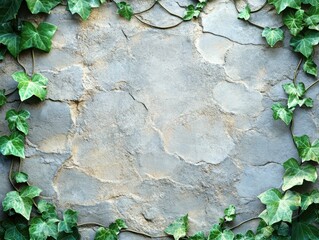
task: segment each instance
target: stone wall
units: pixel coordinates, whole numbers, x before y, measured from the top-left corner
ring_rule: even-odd
[[[288,40],[274,49],[268,48],[261,36],[261,30],[238,19],[233,1],[212,1],[207,7],[199,20],[187,22],[166,31],[148,27],[134,18],[130,23],[117,16],[115,6],[110,3],[94,10],[89,20],[84,22],[71,15],[62,7],[56,8],[46,20],[58,26],[51,53],[47,54],[36,52],[36,70],[49,78],[48,95],[45,102],[25,104],[21,106],[31,112],[29,143],[26,150],[26,158],[22,164],[22,170],[29,173],[31,183],[44,189],[43,195],[51,197],[61,211],[69,207],[79,210],[80,222],[98,222],[106,225],[118,218],[125,218],[130,228],[157,235],[175,218],[188,213],[192,232],[209,228],[223,213],[223,209],[230,204],[236,205],[239,214],[237,222],[259,214],[262,208],[256,196],[270,187],[281,187],[283,169],[281,164],[289,158],[297,155],[287,128],[282,122],[272,120],[271,103],[285,98],[280,84],[290,81],[299,59],[289,47]],[[143,20],[159,27],[178,23],[179,19],[169,14],[158,5],[151,11],[141,15]],[[1,65],[1,88],[12,89],[16,84],[9,76],[20,67],[8,57]],[[11,189],[7,179],[9,162],[5,159],[0,162],[0,200]],[[251,19],[257,23],[273,26],[281,23],[266,8]],[[297,115],[296,124],[306,122],[307,126],[300,131],[313,136],[317,109],[300,119]],[[162,4],[175,14],[182,15],[184,10],[171,0],[162,0]],[[1,112],[1,131],[7,129],[4,114],[8,108],[17,107],[16,96],[11,96],[10,103]],[[136,12],[148,8],[153,1],[131,1]],[[28,52],[20,59],[31,70],[31,59]],[[93,229],[84,229],[82,239],[92,239]],[[139,235],[123,234],[120,239],[144,239]],[[263,3],[257,0],[251,3],[254,8]],[[183,0],[178,2],[184,6],[191,1]]]

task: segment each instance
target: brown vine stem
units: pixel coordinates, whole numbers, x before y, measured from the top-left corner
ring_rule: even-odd
[[[149,8],[148,8],[139,12],[132,14],[134,15],[138,15],[146,12],[152,9],[158,2],[157,0],[155,1],[154,2]]]
[[[230,228],[229,229],[229,230],[233,230],[248,222],[255,220],[260,219],[259,217],[255,217],[245,220],[238,224]]]
[[[294,140],[294,133],[293,135],[294,129],[294,119],[293,116],[289,127],[290,134],[293,142],[296,148],[297,150],[298,148]]]
[[[35,70],[35,60],[34,49],[31,49],[32,64],[32,76],[34,74]]]
[[[303,59],[302,57],[299,61],[294,73],[293,82],[295,86],[296,84],[296,80],[299,73],[299,69],[301,64],[303,60]]]
[[[316,80],[316,81],[311,84],[311,85],[307,87],[305,91],[306,91],[306,92],[314,86],[319,82],[319,79]]]
[[[169,10],[163,5],[158,1],[158,4],[168,13],[172,16],[176,17],[180,19],[184,19],[178,15],[173,13]]]
[[[11,184],[13,188],[17,191],[18,191],[18,189],[13,182],[12,178],[12,174],[14,162],[14,159],[11,159],[11,163],[8,177]]]
[[[20,56],[18,55],[16,59],[18,63],[23,69],[23,71],[27,74],[26,68],[25,67],[20,61]]]
[[[85,227],[83,228],[90,226],[105,227],[105,226],[99,223],[93,222],[88,222],[86,223],[82,223],[77,225],[77,227],[82,228],[80,227]]]
[[[185,21],[181,21],[176,24],[169,26],[163,26],[165,27],[158,26],[148,23],[144,21],[140,18],[136,16],[134,16],[137,20],[146,25],[153,28],[160,29],[170,29],[178,26]]]
[[[263,5],[256,9],[252,10],[251,9],[251,13],[255,13],[260,11],[261,10],[266,6],[268,2],[266,0]]]
[[[147,237],[152,239],[153,238],[166,238],[170,236],[165,235],[156,236],[152,236],[148,234],[138,231],[130,229],[124,229],[120,231],[123,232],[128,232],[136,234]]]

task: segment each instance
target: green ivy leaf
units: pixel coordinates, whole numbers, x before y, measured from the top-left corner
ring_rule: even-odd
[[[307,26],[311,27],[315,27],[318,23],[319,25],[319,7],[318,7],[319,5],[315,6],[317,7],[313,7],[313,6],[308,9],[306,13],[304,18],[304,22],[305,22]]]
[[[195,8],[195,6],[191,4],[192,5],[188,5],[183,17],[183,20],[186,21],[192,20],[194,18],[198,18],[200,13],[200,10]]]
[[[94,240],[118,240],[117,234],[113,231],[107,228],[101,227],[97,230]]]
[[[204,240],[208,239],[206,238],[204,233],[202,232],[198,232],[196,233],[192,236],[189,237],[188,240]]]
[[[116,4],[118,9],[117,12],[121,17],[123,17],[128,20],[132,20],[131,19],[133,15],[133,9],[131,5],[125,2],[119,2],[117,3]]]
[[[10,130],[13,131],[16,129],[17,129],[26,135],[27,135],[29,130],[29,126],[27,122],[27,120],[30,116],[30,114],[29,112],[25,110],[21,110],[18,112],[13,109],[10,110],[6,112],[6,118],[4,118],[8,121]]]
[[[70,233],[60,232],[58,236],[57,240],[80,240],[81,238],[80,234],[79,233],[77,228],[74,228],[72,233]]]
[[[280,119],[286,123],[286,125],[289,125],[292,120],[293,116],[293,110],[291,109],[289,109],[281,104],[282,103],[276,103],[274,104],[273,104],[271,109],[273,110],[273,118],[276,120]]]
[[[19,93],[21,101],[28,99],[33,96],[37,96],[42,102],[45,98],[47,93],[46,86],[49,80],[42,75],[37,73],[33,75],[31,79],[23,72],[15,72],[12,76],[14,80],[18,82],[18,85]]]
[[[1,107],[6,104],[7,99],[5,94],[5,90],[1,90],[0,88],[0,107]]]
[[[22,172],[14,172],[12,175],[12,177],[16,183],[26,183],[28,180],[28,175],[26,173]]]
[[[319,0],[302,0],[302,3],[307,4],[309,4],[315,7],[318,6],[319,6]]]
[[[113,231],[117,234],[119,234],[121,230],[127,228],[127,226],[124,220],[122,219],[117,219],[115,222],[110,224],[109,229]]]
[[[49,23],[43,22],[39,24],[37,28],[30,22],[24,22],[22,26],[21,39],[21,50],[24,50],[30,48],[35,48],[48,52],[51,50],[52,43],[52,39],[57,29],[58,28],[54,25]]]
[[[229,207],[224,210],[224,216],[225,214],[224,218],[226,222],[230,222],[234,220],[236,217],[236,209],[234,205],[229,205]]]
[[[8,136],[4,136],[0,137],[0,152],[4,155],[12,155],[18,157],[25,158],[24,149],[24,136],[19,133],[15,132]]]
[[[30,239],[28,235],[23,232],[18,226],[14,225],[12,227],[8,228],[5,232],[4,239],[7,240],[28,240]]]
[[[303,34],[299,34],[296,36],[291,38],[290,42],[290,46],[292,46],[294,51],[296,52],[300,52],[302,54],[307,58],[309,58],[311,55],[313,51],[313,46],[317,45],[319,42],[319,32],[308,30]]]
[[[0,25],[0,43],[6,46],[9,51],[13,57],[14,55],[15,59],[20,52],[21,37],[17,34],[16,34],[12,28],[10,23],[5,23]]]
[[[283,195],[278,189],[273,188],[266,191],[258,196],[261,202],[266,205],[266,210],[262,214],[258,215],[269,225],[282,221],[291,222],[292,218],[292,214],[294,210],[298,209],[301,204],[301,198],[299,194],[294,192],[288,191]]]
[[[301,108],[304,105],[308,107],[312,107],[313,105],[313,100],[310,98],[302,98],[302,97],[305,93],[305,87],[304,83],[301,82],[296,85],[292,83],[284,84],[283,87],[284,91],[289,95],[288,100],[288,108],[291,109],[297,106],[298,104]]]
[[[309,74],[317,77],[317,66],[315,62],[310,58],[308,59],[307,59],[303,66],[304,73],[305,72]]]
[[[3,23],[4,23],[12,19],[16,18],[18,11],[22,2],[22,0],[3,0],[1,1],[0,12],[0,24]]]
[[[5,211],[12,209],[17,213],[22,215],[22,216],[28,220],[30,219],[30,216],[33,202],[32,201],[33,198],[39,196],[40,192],[42,191],[38,189],[38,188],[30,186],[28,186],[20,193],[16,191],[12,191],[6,194],[6,196],[3,201],[2,204],[4,212]]]
[[[58,231],[61,232],[71,233],[73,232],[72,228],[77,226],[78,214],[77,212],[70,209],[67,209],[63,214],[63,221],[59,222],[58,227]]]
[[[301,0],[268,0],[268,3],[274,5],[278,14],[280,13],[288,7],[296,9],[299,9],[301,6]]]
[[[49,203],[46,201],[41,199],[38,203],[38,209],[42,215],[42,217],[44,220],[49,219],[57,221],[59,221],[58,218],[55,206],[53,204]]]
[[[306,164],[302,166],[299,165],[296,159],[292,158],[288,159],[283,165],[285,170],[284,179],[283,177],[284,182],[283,183],[282,190],[285,191],[293,187],[298,185],[302,185],[304,181],[306,181],[315,182],[317,178],[317,172],[315,167],[309,164]]]
[[[299,97],[302,97],[304,95],[305,91],[305,87],[304,83],[301,82],[296,85],[295,85],[292,83],[283,84],[282,86],[285,92],[289,95],[295,95]]]
[[[255,235],[250,229],[249,231],[247,231],[245,235],[241,234],[237,234],[235,237],[235,240],[256,240]]]
[[[283,22],[287,27],[292,35],[295,36],[301,31],[302,31],[304,27],[303,22],[304,14],[304,10],[300,9],[296,11],[291,9],[292,10],[286,11],[284,12],[283,17]]]
[[[314,190],[310,193],[301,194],[301,207],[303,211],[307,210],[309,206],[313,204],[313,203],[318,204],[319,202],[319,192],[318,190]]]
[[[181,238],[185,237],[188,231],[188,214],[186,215],[181,217],[176,220],[172,223],[165,229],[165,233],[174,237],[174,240],[178,240]]]
[[[279,28],[271,28],[267,27],[263,30],[262,35],[262,37],[265,37],[268,44],[272,47],[278,42],[283,40],[284,38],[284,32]]]
[[[50,13],[51,10],[60,3],[61,3],[61,0],[26,0],[27,4],[28,7],[32,14],[36,14],[41,12],[46,13]]]
[[[80,15],[83,20],[87,20],[91,12],[91,6],[88,0],[68,0],[68,8],[72,14],[76,14]]]
[[[294,141],[297,147],[299,155],[303,162],[306,161],[312,161],[319,162],[319,140],[315,140],[311,145],[309,137],[306,135],[304,135],[299,137],[298,136],[294,136]]]
[[[316,227],[310,224],[302,222],[294,222],[292,228],[292,240],[310,240],[319,239],[319,229]]]
[[[247,21],[248,19],[249,21],[251,10],[248,4],[247,4],[244,9],[239,12],[238,17],[239,19],[243,19]]]
[[[58,235],[57,225],[56,222],[48,220],[47,221],[40,218],[40,217],[36,217],[32,219],[30,224],[29,231],[31,239],[41,240],[45,240],[49,237],[54,237],[52,238],[56,239]]]
[[[233,240],[235,237],[234,233],[232,231],[228,230],[223,230],[219,224],[214,224],[211,230],[210,231],[209,235],[208,240]]]

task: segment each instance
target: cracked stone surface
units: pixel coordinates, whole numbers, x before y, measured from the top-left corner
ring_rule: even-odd
[[[237,223],[260,213],[262,206],[256,196],[270,187],[279,187],[282,181],[282,163],[297,154],[287,128],[283,123],[272,119],[271,105],[275,101],[283,101],[285,97],[280,84],[291,81],[299,58],[290,50],[288,41],[279,47],[271,49],[267,47],[259,29],[237,19],[236,9],[231,1],[211,1],[199,20],[187,22],[166,30],[151,28],[134,18],[130,23],[116,15],[116,7],[110,3],[93,11],[89,20],[82,22],[65,11],[64,7],[57,7],[46,20],[58,26],[51,53],[47,54],[36,52],[36,70],[49,78],[47,99],[42,103],[26,102],[21,107],[31,111],[30,132],[26,149],[26,159],[22,161],[21,169],[29,173],[31,183],[42,188],[44,195],[51,198],[61,211],[70,207],[79,211],[80,222],[98,222],[106,225],[118,218],[125,218],[130,228],[158,236],[171,221],[180,216],[189,213],[191,232],[208,229],[223,213],[223,209],[230,204],[236,205],[239,213]],[[142,21],[161,27],[177,24],[184,11],[182,7],[194,2],[189,0],[173,1],[164,0],[150,11],[139,16]],[[318,109],[297,115],[295,125],[303,125],[295,134],[306,133],[316,138],[315,128],[319,125]],[[16,85],[9,75],[21,68],[9,57],[0,64],[2,70],[0,87],[12,91]],[[7,178],[10,161],[2,157],[0,164],[0,201],[11,188]],[[255,23],[280,24],[278,19],[268,19],[264,11],[253,17]],[[154,1],[132,0],[133,8],[140,12],[150,7]],[[0,112],[3,120],[7,109],[18,107],[17,94],[12,94],[8,103]],[[20,57],[27,69],[31,70],[31,60],[27,52]],[[120,240],[145,239],[135,234],[123,233]],[[83,239],[93,239],[94,229],[82,229]],[[256,10],[264,1],[254,0],[251,5]],[[6,122],[1,121],[2,135],[8,132]],[[175,15],[170,15],[165,8]]]

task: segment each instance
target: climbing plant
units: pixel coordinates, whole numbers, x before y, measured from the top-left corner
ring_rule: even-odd
[[[284,28],[288,29],[291,35],[290,42],[293,51],[301,55],[301,59],[298,64],[292,82],[283,85],[283,90],[287,95],[287,103],[274,103],[272,107],[274,120],[280,119],[288,126],[300,159],[289,158],[283,165],[284,170],[283,183],[280,189],[272,188],[257,196],[265,206],[265,210],[256,218],[260,220],[258,228],[254,231],[250,230],[243,234],[235,234],[232,230],[253,219],[247,220],[235,226],[232,225],[236,217],[236,208],[232,205],[226,208],[218,223],[214,224],[208,233],[198,232],[191,236],[188,235],[188,215],[182,216],[169,225],[165,230],[166,236],[155,236],[154,238],[171,237],[177,240],[181,239],[196,240],[289,240],[308,240],[319,239],[319,190],[306,191],[296,187],[303,186],[308,182],[317,182],[317,165],[319,161],[319,140],[311,141],[307,135],[294,136],[294,112],[299,110],[303,111],[314,106],[314,102],[307,94],[311,88],[317,84],[319,79],[306,87],[304,83],[297,81],[299,69],[303,61],[303,70],[312,77],[317,77],[317,66],[314,60],[314,48],[319,42],[319,0],[269,0],[261,8],[252,10],[248,3],[240,11],[234,1],[235,6],[238,11],[238,18],[250,24],[263,29],[262,35],[270,47],[276,47],[284,38]],[[44,199],[41,195],[42,190],[29,184],[27,174],[19,170],[20,159],[25,157],[25,144],[29,130],[28,120],[31,116],[28,111],[20,108],[20,104],[18,108],[8,110],[5,117],[10,134],[0,137],[0,151],[11,163],[9,178],[14,190],[7,193],[2,203],[2,207],[7,216],[4,220],[0,221],[0,239],[11,240],[80,239],[79,228],[90,226],[99,227],[96,232],[95,240],[116,240],[121,232],[127,231],[142,235],[150,238],[154,237],[128,228],[124,220],[118,219],[107,227],[96,223],[78,224],[78,213],[70,209],[65,210],[62,216],[59,215],[54,205]],[[69,0],[65,1],[57,0],[1,0],[0,11],[0,59],[3,61],[7,52],[13,56],[22,69],[12,74],[12,79],[17,82],[17,88],[13,91],[8,93],[4,90],[0,90],[0,107],[6,104],[7,98],[17,91],[21,103],[31,99],[45,100],[47,93],[47,84],[49,80],[41,74],[35,72],[34,49],[50,52],[52,45],[52,39],[58,27],[46,22],[37,23],[24,20],[21,13],[37,14],[42,13],[49,14],[53,8],[61,4],[66,6],[67,10],[85,20],[89,18],[92,9],[104,4],[107,0]],[[151,25],[140,18],[129,3],[110,1],[116,5],[118,15],[128,20],[134,17],[141,22],[150,26],[163,29],[175,27],[183,22],[198,18],[209,0],[199,0],[194,4],[185,7],[185,13],[183,17],[177,16],[164,7],[158,0],[150,8],[158,4],[170,14],[180,18],[180,22],[171,26],[163,27]],[[264,27],[257,25],[250,20],[251,15],[263,9],[267,4],[273,6],[276,12],[282,16],[283,26],[279,27],[268,26]],[[20,52],[31,51],[32,67],[30,72],[22,65],[19,59]]]

